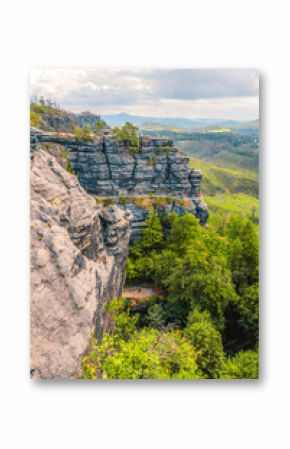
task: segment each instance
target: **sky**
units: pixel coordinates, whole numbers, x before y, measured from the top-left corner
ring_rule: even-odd
[[[62,108],[75,112],[90,111],[101,115],[110,114],[127,113],[133,115],[156,117],[181,117],[193,119],[202,118],[217,119],[250,120],[258,118],[259,112],[259,75],[257,70],[247,69],[150,69],[115,69],[111,68],[87,69],[52,69],[32,69],[31,74],[31,96],[41,96],[55,100]]]

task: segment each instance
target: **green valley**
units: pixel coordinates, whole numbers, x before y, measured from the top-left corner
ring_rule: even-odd
[[[254,170],[237,169],[233,169],[217,165],[214,163],[191,157],[190,160],[189,166],[193,168],[198,168],[202,170],[203,177],[202,186],[203,195],[210,196],[222,193],[242,193],[256,197],[258,197],[259,186],[258,181],[258,175]]]

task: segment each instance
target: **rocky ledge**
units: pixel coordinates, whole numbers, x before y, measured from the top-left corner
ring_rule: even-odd
[[[189,158],[178,150],[174,145],[173,141],[168,139],[158,139],[146,137],[140,137],[138,147],[132,147],[130,142],[119,142],[109,134],[97,137],[88,141],[77,141],[73,135],[57,133],[45,133],[32,130],[32,141],[57,143],[63,145],[67,149],[71,166],[77,175],[80,183],[88,192],[98,197],[130,197],[154,195],[162,197],[169,196],[173,199],[186,199],[191,204],[185,208],[180,205],[177,208],[173,201],[170,208],[166,212],[176,211],[179,215],[189,211],[198,217],[202,225],[206,224],[208,217],[207,206],[201,201],[201,185],[202,175],[200,170],[188,168]],[[146,213],[135,207],[130,207],[133,213],[135,228],[138,229],[138,223],[146,218]],[[140,221],[140,214],[144,215]]]
[[[90,337],[95,331],[99,336],[110,324],[102,306],[114,297],[120,297],[123,286],[126,260],[130,235],[130,212],[121,210],[115,206],[104,208],[96,205],[96,201],[80,186],[76,177],[66,172],[53,155],[41,149],[33,155],[31,162],[31,376],[38,378],[77,378],[81,376],[81,359],[86,349]]]

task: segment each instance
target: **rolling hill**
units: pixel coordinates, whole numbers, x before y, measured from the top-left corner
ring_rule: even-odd
[[[258,175],[254,171],[248,170],[236,170],[225,167],[222,167],[200,159],[194,158],[190,158],[190,167],[201,169],[203,174],[202,187],[202,191],[204,195],[211,196],[219,194],[231,193],[232,194],[241,193],[250,195],[257,198],[259,193]]]

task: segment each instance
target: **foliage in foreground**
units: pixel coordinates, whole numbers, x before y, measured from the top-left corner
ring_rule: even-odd
[[[112,316],[115,326],[110,335],[105,333],[102,342],[93,341],[83,361],[84,378],[144,379],[148,378],[165,379],[237,379],[246,378],[253,379],[258,377],[258,240],[257,225],[247,218],[232,217],[217,228],[203,229],[193,215],[189,214],[179,217],[175,213],[161,221],[153,210],[149,216],[141,239],[131,246],[126,274],[131,282],[146,282],[156,286],[163,291],[162,297],[153,297],[136,310],[124,299],[112,302],[106,311]]]
[[[130,318],[124,299],[110,303],[110,311],[113,315],[115,322],[115,331],[113,335],[105,334],[100,345],[94,339],[88,352],[83,361],[84,378],[95,379],[100,378],[123,379],[185,379],[198,378],[198,369],[195,350],[188,340],[177,330],[160,331],[150,328],[136,329],[136,317]]]
[[[225,370],[223,374],[223,378],[228,379],[258,379],[259,375],[259,358],[258,353],[254,351],[249,350],[244,352],[240,352],[230,359],[227,362]]]
[[[107,332],[100,343],[96,339],[92,339],[90,346],[82,362],[84,374],[83,379],[181,379],[258,378],[258,354],[252,350],[239,353],[234,357],[229,359],[224,355],[220,334],[215,328],[209,316],[198,311],[192,313],[191,322],[184,330],[178,329],[172,329],[169,325],[161,330],[149,327],[139,328],[137,323],[138,315],[130,316],[129,308],[124,298],[120,300],[113,300],[109,307],[115,321],[115,329],[111,336]]]

